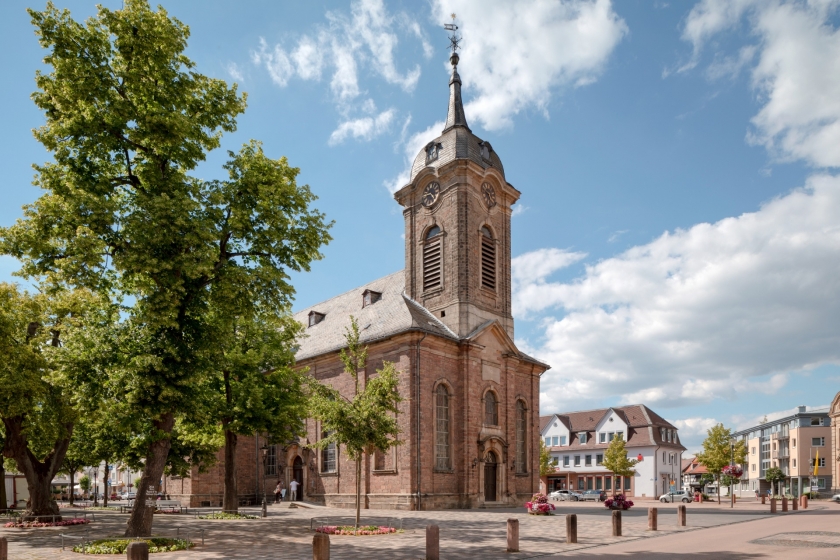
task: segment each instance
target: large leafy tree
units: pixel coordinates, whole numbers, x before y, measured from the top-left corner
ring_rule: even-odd
[[[776,495],[781,494],[781,483],[785,481],[787,477],[780,467],[770,467],[765,472],[765,480],[771,484],[771,489],[772,495]]]
[[[201,359],[215,343],[207,314],[240,316],[256,307],[287,309],[293,294],[288,271],[308,270],[312,260],[321,258],[320,247],[330,239],[324,216],[309,206],[316,199],[307,186],[296,184],[297,169],[265,155],[260,144],[252,141],[229,158],[226,181],[204,181],[191,174],[209,151],[219,146],[222,132],[235,130],[235,117],[245,110],[245,96],[224,82],[199,74],[184,53],[190,29],[160,8],[153,12],[145,0],[126,0],[121,11],[98,6],[98,13],[83,25],[50,3],[44,11],[29,10],[50,71],[37,73],[34,100],[47,121],[34,135],[53,154],[53,161],[37,166],[35,184],[46,191],[14,226],[0,230],[3,252],[23,260],[22,274],[115,293],[131,304],[125,307],[125,363],[109,372],[108,384],[123,391],[113,402],[119,403],[135,438],[132,444],[143,448],[143,475],[125,535],[150,536],[154,511],[145,506],[147,490],[156,490],[170,456],[178,416],[191,417],[211,367]]]
[[[62,463],[60,472],[67,474],[70,480],[69,504],[73,505],[75,497],[74,492],[76,481],[76,475],[86,467],[93,465],[97,462],[95,451],[95,442],[90,431],[89,425],[85,421],[85,416],[81,415],[74,428],[70,443],[66,454]]]
[[[0,282],[0,366],[0,417],[5,433],[3,455],[13,460],[26,479],[30,497],[24,519],[49,519],[60,514],[51,491],[51,482],[61,467],[69,446],[77,416],[72,397],[73,389],[62,374],[63,369],[77,365],[66,359],[62,344],[92,316],[99,300],[91,294],[84,292],[57,292],[50,295],[28,293],[11,284]]]
[[[622,434],[617,434],[610,443],[604,454],[603,465],[606,469],[612,472],[617,476],[628,477],[634,476],[635,472],[634,466],[638,464],[638,460],[628,458],[624,439]],[[613,495],[615,495],[617,489],[617,483],[613,485]]]
[[[739,465],[744,463],[747,453],[746,442],[742,440],[733,441],[731,429],[725,428],[723,424],[719,423],[707,430],[707,436],[702,443],[703,451],[697,454],[698,461],[705,466],[708,472],[715,477],[718,483],[718,502],[720,503],[720,497],[721,477],[723,469],[732,462]]]
[[[224,331],[218,335],[219,345],[215,348],[216,354],[214,362],[217,368],[210,384],[209,406],[213,416],[220,419],[225,445],[223,511],[237,511],[239,502],[236,473],[236,449],[239,436],[265,432],[272,442],[285,442],[298,435],[307,415],[306,374],[294,368],[294,344],[303,327],[288,314],[272,313],[258,313],[251,317],[240,317],[214,326]]]
[[[377,370],[375,376],[366,376],[367,348],[359,343],[360,333],[358,322],[353,317],[345,336],[347,347],[339,352],[345,373],[354,380],[354,395],[342,395],[336,388],[314,382],[311,400],[311,408],[315,417],[320,420],[326,435],[317,442],[316,446],[322,448],[334,443],[338,449],[343,446],[349,458],[355,462],[356,478],[356,514],[355,527],[359,526],[361,503],[361,483],[362,461],[364,454],[370,455],[377,450],[384,452],[401,442],[397,439],[400,432],[397,420],[398,406],[402,399],[399,393],[399,373],[392,362],[384,362],[381,368]]]
[[[543,440],[540,438],[540,453],[539,457],[540,463],[540,476],[547,476],[555,472],[555,467],[550,454]]]

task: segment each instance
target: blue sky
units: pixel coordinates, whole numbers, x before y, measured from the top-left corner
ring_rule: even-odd
[[[317,206],[336,222],[333,241],[310,273],[295,276],[298,306],[309,305],[403,268],[402,214],[390,192],[403,184],[408,160],[440,130],[447,106],[447,38],[440,25],[455,11],[463,34],[460,70],[469,125],[502,157],[508,180],[523,193],[513,220],[514,292],[517,343],[555,367],[543,377],[541,411],[547,413],[642,401],[676,423],[691,450],[714,421],[738,428],[767,413],[805,405],[825,405],[840,388],[840,128],[840,1],[739,0],[686,2],[569,0],[561,2],[465,0],[418,2],[240,2],[172,0],[164,7],[192,28],[188,52],[202,73],[238,82],[250,97],[238,127],[198,170],[204,178],[219,177],[226,154],[251,138],[262,140],[270,156],[286,155],[320,199]],[[31,184],[32,164],[48,157],[29,132],[43,120],[29,98],[43,56],[24,8],[32,3],[10,0],[0,4],[0,56],[3,64],[0,223],[10,225],[39,193]],[[80,20],[95,13],[93,1],[58,0]],[[0,257],[0,279],[10,279],[16,263]],[[102,5],[119,9],[121,1],[105,0]]]

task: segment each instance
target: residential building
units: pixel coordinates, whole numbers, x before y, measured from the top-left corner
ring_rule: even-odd
[[[521,193],[507,181],[501,160],[490,143],[475,136],[468,126],[461,97],[461,80],[457,71],[458,55],[453,53],[447,118],[441,135],[424,146],[413,162],[408,183],[394,194],[405,219],[405,269],[302,310],[294,316],[306,328],[296,354],[297,363],[318,381],[332,386],[351,398],[354,381],[344,370],[338,354],[345,345],[345,333],[354,316],[361,329],[361,342],[368,346],[368,366],[360,375],[362,385],[387,359],[401,371],[399,417],[401,446],[363,458],[361,487],[363,508],[423,509],[519,506],[540,488],[538,447],[540,375],[550,367],[520,351],[514,342],[514,322],[511,312],[511,212]],[[237,478],[241,500],[258,500],[266,493],[270,494],[278,480],[300,483],[302,498],[335,507],[355,507],[355,466],[341,449],[312,447],[324,436],[324,426],[309,418],[302,440],[267,446],[265,460],[260,457],[265,439],[240,437],[237,449]],[[222,498],[224,456],[219,452],[219,462],[203,474],[194,468],[189,479],[166,478],[163,491],[187,505],[219,505]]]
[[[555,472],[545,480],[548,492],[559,489],[621,491],[630,496],[655,498],[664,493],[681,488],[681,456],[685,449],[680,442],[677,428],[644,405],[633,405],[585,411],[562,413],[540,417],[540,433],[555,465]],[[631,477],[616,476],[603,466],[604,453],[615,436],[623,437],[629,458],[640,461],[635,467],[635,475]]]
[[[799,406],[792,414],[777,415],[754,426],[734,433],[733,437],[744,441],[747,448],[747,460],[743,466],[744,474],[737,489],[741,493],[758,491],[765,494],[771,485],[765,478],[766,471],[772,467],[779,467],[786,476],[779,490],[797,496],[813,488],[822,493],[827,493],[833,488],[832,459],[837,454],[832,452],[832,430],[830,424],[829,407],[817,407]]]

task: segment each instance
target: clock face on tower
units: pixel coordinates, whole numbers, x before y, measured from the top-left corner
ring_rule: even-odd
[[[496,203],[496,197],[494,189],[492,185],[487,182],[483,183],[481,188],[483,200],[488,208],[493,207]]]
[[[422,203],[424,207],[429,207],[433,205],[437,200],[439,196],[440,192],[440,185],[436,182],[432,182],[426,186],[423,192],[422,199]]]

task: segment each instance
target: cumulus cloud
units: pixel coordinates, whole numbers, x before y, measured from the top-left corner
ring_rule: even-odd
[[[551,2],[536,0],[513,2],[502,0],[434,0],[432,6],[433,22],[449,21],[451,11],[457,14],[463,37],[461,56],[462,77],[466,96],[472,98],[465,108],[469,119],[491,130],[510,126],[515,115],[526,109],[532,108],[545,114],[554,90],[564,87],[579,87],[593,82],[603,70],[612,52],[628,31],[626,24],[614,11],[609,0],[567,0]]]
[[[688,439],[705,438],[708,430],[719,423],[717,419],[711,418],[696,417],[690,418],[668,421],[678,429],[680,438],[684,441]]]
[[[405,166],[403,171],[391,179],[383,182],[383,186],[392,194],[407,184],[410,178],[410,166],[414,159],[423,147],[432,139],[439,135],[444,126],[444,121],[438,121],[424,130],[415,133],[409,136],[401,145],[403,153]],[[405,125],[402,134],[405,135],[405,130],[410,123],[410,119]]]
[[[751,81],[763,108],[752,118],[747,137],[751,143],[763,146],[778,160],[802,160],[816,167],[840,167],[840,35],[836,23],[840,0],[814,0],[807,2],[775,0],[702,0],[691,10],[683,30],[683,38],[694,46],[692,58],[681,70],[691,69],[698,64],[703,50],[717,36],[745,24],[759,40],[758,46],[743,46],[736,56],[728,56],[717,53],[706,73],[713,78],[737,74],[741,68],[751,64]],[[758,59],[753,65],[756,51]]]
[[[811,177],[804,187],[767,203],[756,212],[666,233],[650,243],[586,267],[584,275],[570,282],[550,281],[550,274],[578,258],[558,249],[543,249],[514,258],[514,314],[519,317],[542,314],[543,338],[531,352],[554,367],[542,377],[541,402],[547,409],[581,408],[581,401],[599,402],[607,398],[669,406],[718,398],[732,398],[745,393],[775,393],[785,386],[789,372],[804,371],[826,363],[840,363],[840,282],[840,177],[823,175]]]
[[[331,135],[329,141],[330,145],[334,145],[342,142],[349,136],[358,139],[368,140],[379,135],[388,130],[393,119],[395,111],[393,109],[389,109],[373,117],[364,117],[343,122],[338,127]]]

